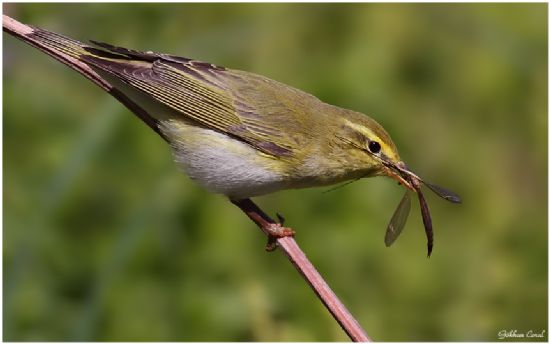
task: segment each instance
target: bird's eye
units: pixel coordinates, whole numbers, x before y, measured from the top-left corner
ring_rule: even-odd
[[[368,146],[368,148],[370,152],[375,154],[379,152],[381,148],[380,144],[378,142],[374,141],[369,141]]]

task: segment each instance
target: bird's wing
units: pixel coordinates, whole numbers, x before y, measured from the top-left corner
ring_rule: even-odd
[[[312,104],[321,103],[317,98],[298,90],[255,74],[228,69],[211,64],[175,56],[148,52],[141,52],[113,46],[105,43],[93,42],[101,48],[85,47],[86,53],[79,56],[81,60],[113,75],[127,84],[143,92],[159,102],[177,111],[183,115],[205,126],[244,141],[259,150],[274,157],[292,157],[301,143],[298,138],[308,134],[308,128],[299,112],[309,111]],[[301,135],[289,135],[288,132]]]

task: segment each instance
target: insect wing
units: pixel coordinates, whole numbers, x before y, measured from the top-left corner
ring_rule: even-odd
[[[425,182],[424,183],[425,185],[435,193],[442,198],[450,202],[455,203],[462,203],[462,201],[461,197],[457,194],[449,190],[443,188],[437,185],[432,184]]]
[[[391,219],[386,231],[385,238],[385,243],[387,247],[393,244],[402,231],[407,220],[410,211],[411,205],[411,200],[410,195],[408,190],[407,190],[395,211]]]
[[[421,211],[423,221],[425,229],[427,240],[428,253],[428,257],[430,257],[433,247],[433,233],[432,222],[430,212],[426,201],[423,194],[419,188],[417,192],[419,200]]]

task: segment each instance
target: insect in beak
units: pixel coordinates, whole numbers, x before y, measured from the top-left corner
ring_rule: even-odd
[[[386,175],[396,180],[399,184],[404,186],[410,190],[416,192],[414,187],[405,171],[409,172],[406,166],[403,162],[394,163],[386,161],[384,161]]]
[[[396,163],[385,163],[388,176],[392,177],[407,188],[403,197],[392,217],[386,231],[385,240],[386,246],[390,246],[395,241],[402,231],[407,220],[411,205],[410,194],[410,190],[417,193],[420,205],[423,222],[427,239],[428,257],[430,257],[433,247],[433,232],[431,216],[427,202],[421,190],[421,184],[425,185],[436,194],[442,198],[453,203],[462,203],[461,198],[455,193],[433,184],[428,183],[409,170],[407,166],[402,162]]]

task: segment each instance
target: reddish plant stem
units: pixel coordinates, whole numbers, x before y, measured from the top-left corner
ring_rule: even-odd
[[[308,259],[292,237],[276,238],[277,244],[300,273],[349,337],[355,342],[369,342],[370,339],[358,323],[339,300]],[[3,14],[3,30],[45,53],[76,71],[110,94],[135,114],[146,124],[164,139],[167,140],[160,131],[155,120],[144,110],[117,89],[113,87],[86,64],[59,51],[50,48],[26,35],[32,33],[33,28],[19,22]],[[249,199],[233,201],[266,235],[270,235],[267,227],[277,224]]]
[[[341,302],[308,259],[296,242],[292,236],[290,236],[275,239],[277,244],[310,286],[325,306],[349,337],[356,342],[370,342],[370,338],[355,319]],[[266,214],[254,203],[249,199],[243,200],[232,200],[231,202],[238,206],[266,235],[270,235],[268,229],[269,227],[278,224]]]

